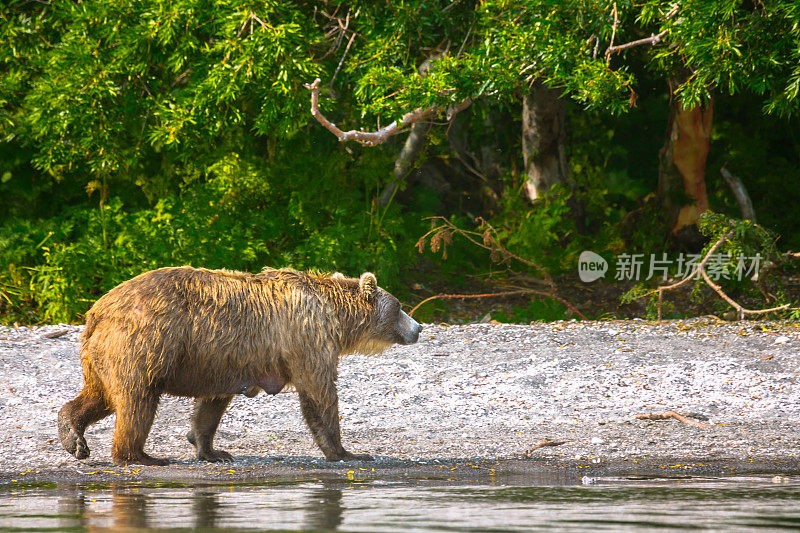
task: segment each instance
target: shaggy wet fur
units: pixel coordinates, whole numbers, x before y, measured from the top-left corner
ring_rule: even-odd
[[[252,274],[181,267],[152,270],[118,286],[98,300],[89,312],[80,345],[85,386],[78,397],[64,405],[58,416],[59,437],[66,450],[81,460],[90,454],[84,435],[86,427],[116,411],[116,424],[111,456],[115,464],[167,464],[144,453],[144,446],[162,393],[196,397],[189,440],[196,448],[197,458],[212,461],[231,460],[230,454],[213,449],[212,441],[221,416],[235,394],[277,393],[289,382],[297,388],[304,417],[318,445],[329,460],[371,459],[346,452],[341,443],[336,385],[338,359],[349,352],[378,353],[395,343],[415,343],[421,327],[401,311],[396,298],[379,288],[373,274],[364,274],[360,279],[310,274],[284,269]]]

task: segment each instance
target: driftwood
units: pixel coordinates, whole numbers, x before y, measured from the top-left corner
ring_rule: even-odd
[[[702,428],[710,427],[707,424],[691,419],[674,411],[667,411],[660,413],[637,414],[634,418],[641,420],[650,420],[654,421],[670,419],[676,419],[684,424]]]
[[[530,455],[531,452],[540,448],[547,447],[552,447],[559,446],[565,444],[570,441],[562,440],[552,440],[546,439],[533,447],[525,451],[525,456]]]
[[[58,330],[51,332],[46,333],[42,335],[43,338],[47,338],[52,339],[60,337],[65,335],[69,333],[71,331],[67,329],[60,329],[62,330]]]

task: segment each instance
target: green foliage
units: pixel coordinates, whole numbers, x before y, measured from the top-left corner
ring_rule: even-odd
[[[766,262],[775,260],[775,236],[771,232],[749,220],[737,220],[708,210],[700,216],[699,229],[710,240],[697,257],[697,262],[707,257],[704,269],[713,282],[719,285],[727,292],[732,290],[741,296],[754,296],[756,300],[761,301],[764,296],[752,282],[757,279],[763,283]],[[637,283],[634,287],[621,296],[621,303],[627,304],[651,294],[647,306],[647,318],[658,318],[658,295],[648,283]],[[691,286],[690,299],[695,302],[705,302],[707,290],[706,281],[700,275],[696,275]],[[709,303],[719,315],[730,310],[730,305],[722,299],[716,298]],[[777,296],[770,308],[792,303],[780,286],[775,292]],[[666,318],[674,318],[674,305],[665,299],[661,303],[661,317]],[[686,278],[693,270],[681,273]],[[795,312],[791,310],[783,314],[789,314]]]
[[[659,319],[659,307],[658,294],[656,294],[646,281],[635,284],[632,288],[620,296],[620,303],[624,305],[630,304],[649,295],[646,305],[645,318],[649,320],[655,320]],[[660,317],[663,319],[676,319],[685,318],[685,314],[678,313],[675,305],[666,299],[663,299],[661,303],[661,312]]]
[[[721,214],[708,211],[700,215],[699,228],[702,234],[709,237],[709,244],[704,248],[702,255],[707,254],[712,246],[723,236],[727,236],[723,244],[717,249],[717,253],[730,255],[731,267],[740,256],[752,257],[758,254],[765,259],[773,256],[776,237],[770,231],[751,221],[733,219]]]
[[[506,190],[502,214],[493,222],[497,224],[499,238],[507,244],[508,249],[517,255],[541,262],[546,268],[559,269],[569,266],[560,262],[567,260],[566,254],[549,255],[549,251],[563,243],[567,235],[574,232],[574,223],[570,216],[572,211],[569,205],[570,192],[561,186],[554,186],[542,199],[536,209],[528,209],[525,204],[527,201],[518,189]]]
[[[322,38],[304,10],[281,2],[249,4],[195,0],[156,3],[91,1],[79,3],[58,0],[38,7],[17,0],[5,6],[0,14],[5,22],[0,38],[0,61],[6,68],[0,88],[0,126],[5,137],[22,137],[36,167],[60,179],[89,174],[103,181],[129,181],[142,187],[151,201],[167,193],[176,173],[176,165],[211,154],[247,131],[287,136],[305,123],[303,81],[316,75],[321,67],[314,59],[313,44]]]
[[[382,156],[379,152],[366,152],[360,162],[328,153],[316,157],[309,153],[299,161],[291,156],[266,170],[235,154],[207,167],[205,175],[188,176],[180,192],[159,199],[153,207],[139,208],[125,204],[120,197],[110,197],[99,206],[70,209],[57,218],[38,223],[9,223],[0,227],[0,259],[16,259],[0,277],[0,297],[7,301],[2,321],[26,320],[72,321],[84,313],[96,298],[122,281],[150,269],[172,265],[188,265],[258,271],[265,266],[287,266],[340,271],[355,275],[365,270],[375,271],[382,286],[395,290],[400,265],[411,260],[413,249],[398,247],[398,240],[409,240],[419,232],[419,226],[403,221],[396,206],[378,214],[370,212],[368,192],[350,187],[341,172],[346,164],[361,183],[379,182],[371,173]]]
[[[417,261],[412,244],[424,231],[424,216],[443,215],[470,229],[481,216],[489,220],[511,252],[530,258],[557,273],[571,271],[579,251],[661,251],[666,244],[648,193],[655,189],[655,155],[662,140],[667,101],[657,90],[678,79],[685,104],[725,93],[751,116],[726,115],[715,140],[724,156],[709,156],[747,177],[760,219],[789,243],[797,242],[790,210],[798,196],[796,118],[787,118],[779,130],[761,111],[796,117],[800,74],[800,7],[791,2],[744,3],[714,0],[671,1],[624,3],[607,0],[412,0],[401,2],[336,1],[327,3],[220,0],[36,2],[12,0],[0,6],[0,315],[2,321],[77,320],[95,298],[117,283],[146,269],[177,264],[257,270],[265,265],[338,270],[353,274],[368,269],[376,271],[383,286],[397,288]],[[435,191],[420,178],[382,207],[376,200],[389,180],[401,139],[379,148],[343,147],[309,116],[307,82],[323,79],[322,111],[343,128],[375,129],[413,109],[475,100],[464,127],[476,154],[495,143],[501,178],[445,176],[450,193]],[[519,101],[537,79],[545,81],[578,104],[569,106],[571,184],[554,190],[533,207],[523,198],[519,132]],[[468,272],[497,272],[487,253],[457,240],[446,263],[427,252],[438,272],[457,280]],[[427,155],[454,169],[449,130],[431,134]],[[663,32],[663,40],[605,55],[609,47]],[[720,184],[710,190],[715,207],[729,215],[735,208]],[[748,240],[752,227],[725,248],[753,250],[766,243]],[[484,213],[473,192],[490,189],[493,205]],[[720,228],[708,222],[712,238]],[[623,116],[639,103],[643,110]]]
[[[586,106],[617,114],[635,107],[640,83],[650,74],[639,66],[643,63],[658,77],[681,82],[678,92],[687,107],[695,104],[716,92],[732,94],[747,92],[762,96],[766,112],[789,116],[797,113],[800,89],[800,9],[793,2],[771,1],[752,4],[719,0],[695,0],[685,1],[649,0],[643,3],[623,3],[606,0],[499,0],[447,3],[420,0],[386,5],[358,5],[356,20],[370,19],[364,28],[365,43],[353,52],[358,58],[347,71],[356,83],[357,96],[366,112],[395,119],[409,109],[448,105],[470,97],[488,96],[513,102],[535,79],[543,79]],[[433,52],[444,55],[424,73],[417,71],[422,59]],[[611,48],[650,35],[658,35],[662,38],[616,51]]]

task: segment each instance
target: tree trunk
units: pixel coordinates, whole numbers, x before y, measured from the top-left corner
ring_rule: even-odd
[[[554,185],[566,182],[568,177],[568,169],[565,148],[565,106],[558,90],[552,89],[537,81],[523,100],[522,133],[522,145],[526,178],[525,191],[527,198],[532,201],[538,199]]]
[[[672,240],[678,244],[693,248],[701,247],[703,240],[697,226],[700,215],[709,208],[705,179],[705,166],[710,144],[713,114],[713,104],[711,100],[702,105],[688,109],[682,106],[673,93],[671,100],[668,125],[665,143],[660,152],[660,160],[658,182],[658,192],[665,210]],[[671,83],[672,87],[677,87],[678,83]]]
[[[490,217],[497,212],[499,202],[500,178],[505,169],[497,155],[502,152],[497,132],[509,123],[496,109],[489,108],[486,112],[481,131],[477,136],[480,140],[480,158],[471,150],[468,138],[472,121],[477,117],[469,112],[459,113],[451,122],[447,130],[447,137],[451,153],[455,156],[455,161],[451,161],[450,165],[462,178],[464,192],[475,191],[482,202],[482,211]]]
[[[396,191],[416,162],[425,144],[430,127],[430,123],[416,122],[412,127],[406,140],[395,162],[394,169],[394,181],[387,184],[380,196],[380,205],[385,206],[389,204]]]

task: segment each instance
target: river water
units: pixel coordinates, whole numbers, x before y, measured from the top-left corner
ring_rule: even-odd
[[[368,482],[314,481],[294,483],[212,484],[149,483],[131,484],[53,484],[0,486],[0,531],[150,530],[155,531],[284,531],[288,530],[393,532],[398,531],[532,531],[537,529],[635,531],[699,528],[708,530],[785,529],[800,528],[800,477],[755,477],[656,479],[583,478],[581,484],[528,486],[413,483],[377,480]]]

